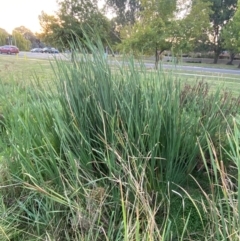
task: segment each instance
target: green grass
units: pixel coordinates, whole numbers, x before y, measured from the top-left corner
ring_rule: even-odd
[[[85,240],[127,240],[131,241],[154,240],[168,241],[173,240],[228,240],[232,241],[239,240],[239,192],[237,188],[240,181],[239,170],[239,136],[240,120],[238,115],[240,108],[236,93],[231,94],[218,86],[220,82],[219,78],[213,78],[197,81],[197,77],[186,78],[182,73],[157,71],[150,71],[142,66],[135,67],[133,60],[129,58],[130,66],[109,66],[103,57],[103,48],[99,42],[93,45],[87,41],[88,50],[95,54],[89,58],[88,53],[84,54],[85,47],[78,43],[83,53],[80,61],[72,63],[60,60],[53,62],[18,59],[14,57],[0,57],[0,67],[3,71],[6,62],[10,63],[11,73],[2,71],[0,77],[2,86],[0,98],[1,110],[3,117],[0,132],[1,139],[0,146],[0,240],[26,241],[35,240]],[[225,87],[230,88],[227,81]]]
[[[21,58],[17,58],[16,56],[6,56],[0,55],[0,75],[2,78],[6,78],[10,75],[15,76],[17,76],[19,81],[23,81],[24,77],[27,80],[32,79],[35,72],[37,74],[39,78],[43,78],[50,75],[53,75],[53,70],[49,61],[50,60],[33,60]]]
[[[234,60],[233,65],[228,65],[224,63],[223,62],[222,64],[220,59],[219,62],[217,64],[209,63],[203,63],[205,62],[199,63],[190,63],[181,61],[176,65],[179,66],[188,66],[201,67],[214,68],[221,69],[240,70],[237,68],[240,60]],[[141,60],[147,63],[151,63],[154,64],[154,57],[143,57],[139,58],[135,58],[138,60]],[[110,55],[109,54],[109,59],[114,60],[121,60],[124,58],[121,56],[117,56],[113,57]],[[171,65],[175,63],[169,62],[167,60],[167,58],[166,58],[159,64],[164,64]],[[201,58],[200,58],[196,60],[201,60]],[[213,63],[213,58],[212,61]],[[190,59],[191,61],[191,58]]]
[[[221,63],[214,64],[212,63],[192,63],[182,62],[178,65],[189,66],[204,67],[211,68],[222,69],[239,70],[240,72],[240,69],[237,68],[238,66],[234,60],[235,64],[231,65],[229,65]]]
[[[5,78],[9,78],[9,76],[17,76],[17,81],[23,82],[27,81],[32,80],[37,76],[42,81],[50,79],[55,76],[52,68],[52,64],[54,64],[54,60],[51,64],[50,61],[46,59],[39,59],[19,58],[15,56],[8,56],[0,55],[0,76]],[[191,81],[195,82],[197,80],[202,80],[212,83],[215,87],[224,83],[225,87],[232,91],[238,92],[240,88],[238,87],[239,83],[238,79],[236,75],[226,74],[217,74],[215,73],[198,71],[197,68],[194,72],[190,71],[176,70],[174,66],[172,70],[165,70],[166,73],[170,73],[183,81],[181,82],[187,81],[191,82]],[[213,65],[206,65],[207,68]],[[216,65],[221,68],[224,66]],[[117,68],[114,66],[113,64],[113,68]],[[194,64],[191,65],[195,66]]]

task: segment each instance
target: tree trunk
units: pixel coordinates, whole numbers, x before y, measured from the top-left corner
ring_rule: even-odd
[[[240,64],[239,62],[238,68],[240,68]]]
[[[233,62],[235,55],[234,53],[230,53],[230,59],[228,63],[227,61],[227,65],[233,65]]]
[[[219,58],[219,54],[220,53],[216,52],[214,54],[214,59],[213,63],[216,64],[217,64]]]

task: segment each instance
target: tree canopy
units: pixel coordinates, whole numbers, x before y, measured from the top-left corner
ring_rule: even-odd
[[[115,17],[110,21],[98,8],[97,0],[58,0],[59,9],[55,15],[49,15],[43,12],[39,17],[40,22],[42,29],[42,33],[38,35],[46,44],[69,48],[69,43],[74,42],[75,38],[84,39],[85,32],[90,39],[94,39],[97,34],[103,41],[113,44],[118,44],[117,48],[122,51],[131,52],[135,54],[153,54],[155,51],[156,61],[158,61],[157,56],[165,50],[171,50],[176,56],[182,52],[190,52],[196,50],[215,51],[214,63],[217,63],[219,55],[224,49],[228,49],[232,52],[239,51],[237,47],[238,41],[238,30],[237,17],[234,17],[237,9],[237,0],[135,0],[106,0],[106,8],[111,9],[116,13]],[[233,41],[237,43],[233,49]],[[236,19],[232,22],[233,17]]]
[[[137,18],[138,14],[141,9],[141,1],[139,0],[106,0],[106,5],[108,10],[112,9],[116,16],[115,20],[118,25],[122,25],[123,26],[127,24],[134,24]]]
[[[97,34],[102,40],[104,42],[108,36],[110,28],[110,24],[108,19],[100,12],[97,6],[97,1],[71,0],[66,0],[62,1],[58,1],[59,9],[56,16],[52,16],[45,13],[44,12],[39,16],[40,24],[42,28],[42,33],[38,36],[49,45],[54,45],[69,48],[69,44],[77,38],[82,39],[85,33],[91,38],[95,38]]]
[[[229,22],[223,29],[222,33],[222,37],[224,41],[223,47],[227,49],[230,53],[231,59],[229,63],[227,64],[232,64],[235,54],[240,52],[240,7],[240,1],[238,4],[238,9],[235,14],[234,16]],[[240,62],[238,67],[240,68]]]
[[[30,50],[31,46],[31,44],[30,40],[26,39],[19,31],[13,30],[12,35],[12,44],[16,45],[19,49],[20,50],[25,51]]]
[[[5,29],[0,28],[0,46],[3,45],[7,44],[6,43],[6,39],[7,39],[9,35]]]
[[[155,49],[156,63],[156,67],[159,60],[157,55],[165,50],[170,50],[171,48],[176,55],[182,50],[190,51],[194,46],[199,37],[209,25],[209,4],[205,3],[200,0],[196,0],[194,4],[190,6],[190,12],[179,19],[179,16],[183,9],[178,9],[177,1],[161,0],[151,0],[153,1],[142,0],[141,2],[143,9],[140,14],[137,22],[133,26],[129,25],[124,28],[121,32],[121,36],[123,40],[119,47],[123,50],[127,51],[132,50],[136,52],[152,53]],[[186,11],[189,6],[186,5]]]
[[[210,4],[211,11],[209,15],[210,19],[210,24],[211,22],[210,28],[206,29],[208,33],[209,38],[208,39],[208,43],[215,54],[214,59],[214,63],[217,63],[218,58],[220,53],[221,53],[224,48],[224,40],[222,36],[222,30],[228,23],[233,17],[237,9],[237,6],[238,0],[203,0],[209,2]]]
[[[23,37],[31,42],[31,48],[39,47],[39,45],[36,35],[29,29],[24,26],[21,26],[17,27],[13,30],[21,34]]]

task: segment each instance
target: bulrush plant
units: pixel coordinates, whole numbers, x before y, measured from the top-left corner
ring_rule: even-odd
[[[67,66],[60,64],[59,68],[61,72],[59,76],[61,83],[59,91],[64,114],[69,124],[70,135],[65,135],[70,143],[68,145],[72,147],[77,156],[82,150],[88,149],[91,166],[88,165],[92,172],[101,173],[108,175],[112,172],[118,174],[121,170],[115,168],[117,161],[115,150],[124,159],[128,159],[129,155],[133,159],[138,158],[141,166],[143,160],[148,159],[148,174],[150,178],[150,189],[155,185],[157,190],[165,182],[175,180],[179,181],[183,180],[190,163],[193,162],[194,158],[197,153],[196,139],[190,133],[194,123],[190,125],[184,121],[185,116],[181,114],[181,110],[179,104],[179,97],[180,91],[179,84],[170,79],[164,78],[154,74],[149,77],[150,81],[144,81],[143,76],[135,66],[130,63],[129,69],[125,72],[117,71],[113,73],[106,64],[103,64],[99,53],[95,51],[92,57],[94,61],[84,61],[76,67],[76,65],[64,70]],[[108,151],[109,145],[113,151]],[[186,142],[191,144],[186,145]],[[191,142],[188,141],[192,138]]]
[[[8,173],[7,178],[1,178],[1,194],[5,210],[15,210],[0,220],[0,234],[12,240],[126,240],[159,240],[163,241],[188,240],[206,240],[205,235],[223,240],[222,231],[218,229],[220,235],[216,236],[220,216],[210,216],[215,210],[220,211],[215,194],[210,187],[223,185],[221,177],[228,175],[224,168],[225,162],[214,173],[213,150],[219,150],[216,155],[224,153],[229,157],[232,137],[224,135],[227,129],[233,126],[230,115],[225,115],[232,102],[225,96],[226,100],[222,101],[221,90],[208,92],[208,86],[202,82],[192,86],[182,88],[180,81],[175,80],[171,74],[165,75],[162,70],[148,71],[143,65],[127,59],[112,69],[104,55],[104,49],[100,42],[92,43],[86,38],[84,44],[77,42],[77,48],[80,53],[76,52],[72,61],[56,60],[55,80],[48,89],[38,84],[36,89],[26,88],[24,97],[21,91],[21,97],[9,93],[2,98],[9,100],[3,112],[5,118],[3,133],[6,150],[2,159]],[[208,175],[210,181],[204,189],[198,179],[203,179],[204,174],[195,170],[199,159],[205,167],[205,172],[209,173],[209,167],[206,163],[210,161],[213,174]],[[221,212],[227,212],[226,222],[232,218],[233,212],[223,208]],[[190,174],[198,184],[188,187]],[[210,233],[209,219],[214,221],[214,233]],[[234,114],[239,111],[237,106],[232,104],[235,110],[230,113]],[[13,229],[6,230],[8,222],[12,224]],[[214,146],[210,145],[209,140],[214,140]],[[228,149],[223,149],[225,142]],[[221,225],[225,224],[223,219]]]
[[[240,123],[238,115],[236,118],[233,118],[234,127],[226,130],[226,134],[230,148],[226,149],[221,146],[222,150],[226,155],[224,155],[228,160],[228,162],[222,160],[222,156],[216,149],[213,142],[209,136],[207,136],[208,148],[210,155],[209,161],[211,164],[211,169],[209,169],[208,162],[202,149],[201,148],[201,153],[206,170],[206,177],[208,180],[209,185],[207,190],[201,186],[199,179],[192,177],[198,186],[201,193],[202,193],[201,202],[197,204],[194,199],[193,202],[198,208],[205,210],[203,216],[208,222],[205,228],[205,239],[201,240],[223,240],[236,241],[240,239],[239,223],[240,219],[239,217],[240,205],[240,193],[239,189],[240,179],[240,174],[239,138],[240,134],[239,129]]]

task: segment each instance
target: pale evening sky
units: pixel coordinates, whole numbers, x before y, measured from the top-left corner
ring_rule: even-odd
[[[40,27],[38,17],[41,13],[42,10],[49,14],[53,14],[58,9],[57,5],[56,0],[0,0],[0,28],[5,29],[10,34],[15,27],[24,26],[29,29],[34,33],[36,32],[40,32]]]

